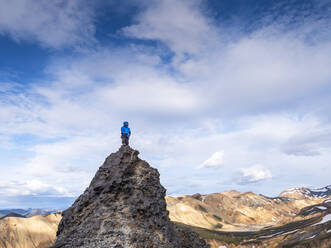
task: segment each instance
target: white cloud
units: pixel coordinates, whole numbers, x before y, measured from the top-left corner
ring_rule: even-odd
[[[240,184],[246,184],[253,183],[268,179],[272,178],[272,175],[269,169],[265,168],[264,166],[260,164],[257,164],[247,168],[242,168],[239,170],[239,174],[240,178],[238,179],[237,179]]]
[[[290,155],[301,156],[316,156],[320,155],[322,151],[331,147],[331,129],[326,129],[322,127],[316,130],[306,130],[290,137],[283,145],[283,150],[286,154]]]
[[[110,100],[111,105],[118,108],[123,108],[128,110],[128,112],[132,112],[139,111],[137,112],[162,113],[181,113],[186,114],[188,110],[190,112],[200,108],[198,98],[189,91],[172,83],[168,84],[158,83],[154,83],[152,86],[147,83],[139,83],[137,84],[130,84],[128,85],[122,84],[108,91],[107,90],[102,92],[104,97]],[[169,102],[169,96],[173,99]],[[123,97],[124,94],[127,97]]]
[[[199,92],[204,92],[204,96],[209,99],[212,105],[217,105],[223,115],[233,115],[252,112],[263,112],[272,109],[285,109],[304,98],[306,103],[314,100],[316,95],[323,90],[329,89],[330,85],[331,72],[327,69],[331,62],[330,58],[331,42],[326,41],[313,46],[295,38],[289,38],[284,34],[279,33],[271,37],[264,35],[253,34],[248,38],[243,38],[236,42],[218,48],[208,54],[203,54],[187,60],[178,66],[181,72],[185,74],[192,82],[197,82],[201,88]]]
[[[170,49],[179,54],[187,53],[194,54],[199,53],[218,40],[217,31],[211,25],[212,20],[207,18],[201,11],[201,2],[196,0],[182,0],[178,1],[174,0],[162,0],[152,2],[143,13],[140,13],[137,18],[137,24],[124,28],[123,30],[125,34],[136,38],[145,39],[159,40],[165,43]]]
[[[43,182],[39,180],[33,179],[34,180],[20,181],[9,181],[5,183],[1,183],[0,186],[0,195],[4,197],[20,196],[29,195],[35,195],[52,196],[56,197],[57,196],[64,196],[71,197],[72,195],[64,188],[60,186],[53,186],[49,184]]]
[[[214,153],[213,153],[211,157],[204,161],[199,167],[200,168],[205,168],[220,167],[224,165],[224,151],[218,151]]]
[[[0,34],[9,34],[14,40],[21,41],[36,41],[45,46],[55,48],[60,48],[66,46],[79,45],[88,43],[92,41],[95,30],[93,22],[93,5],[87,1],[81,0],[73,0],[69,1],[57,0],[52,1],[42,0],[35,1],[33,0],[14,0],[10,1],[0,0]]]
[[[280,28],[285,20],[265,25],[249,34],[240,33],[236,39],[231,39],[230,35],[218,25],[216,26],[204,12],[200,1],[183,1],[156,1],[147,6],[146,10],[138,15],[136,24],[124,28],[124,33],[136,38],[157,40],[162,42],[175,53],[171,64],[175,70],[183,74],[185,82],[190,82],[191,91],[200,94],[200,99],[208,99],[209,106],[218,106],[221,115],[227,116],[253,112],[262,112],[277,108],[286,108],[290,105],[296,104],[300,99],[305,98],[307,102],[315,100],[315,94],[330,87],[331,72],[328,68],[331,62],[331,41],[328,36],[324,36],[326,23],[331,24],[331,20],[326,19],[322,22],[317,18],[311,17],[297,24],[295,29]],[[315,44],[307,42],[311,34],[314,29]],[[308,25],[315,28],[307,30]]]

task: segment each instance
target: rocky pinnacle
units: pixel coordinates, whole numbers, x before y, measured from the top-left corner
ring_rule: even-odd
[[[123,145],[119,150],[107,157],[104,163],[99,169],[88,187],[83,194],[79,196],[71,207],[62,213],[62,219],[57,230],[57,240],[52,247],[57,248],[81,247],[86,248],[175,248],[201,248],[208,247],[204,241],[200,239],[198,235],[188,230],[184,230],[177,227],[169,220],[165,197],[166,190],[160,183],[158,171],[150,166],[147,162],[138,158],[139,152]]]

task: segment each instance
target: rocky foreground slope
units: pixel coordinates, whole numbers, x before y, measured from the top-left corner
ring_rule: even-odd
[[[74,203],[70,208],[63,212],[63,217],[59,225],[56,241],[52,248],[70,248],[75,247],[88,248],[92,247],[127,248],[185,248],[201,248],[208,247],[205,242],[195,233],[184,227],[176,227],[170,220],[166,209],[165,190],[160,183],[158,171],[152,167],[146,162],[138,158],[138,152],[127,146],[122,146],[118,152],[111,154],[97,172],[90,185],[85,191]]]

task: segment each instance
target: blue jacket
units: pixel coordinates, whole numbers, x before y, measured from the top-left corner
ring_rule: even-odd
[[[128,137],[131,133],[130,128],[126,126],[123,125],[121,128],[121,134],[126,134]]]

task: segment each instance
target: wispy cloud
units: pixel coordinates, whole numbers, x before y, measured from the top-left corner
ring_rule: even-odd
[[[297,135],[290,137],[283,146],[283,150],[286,154],[298,156],[316,156],[320,155],[320,151],[331,147],[331,129],[324,129],[322,128],[317,130],[307,130]]]
[[[201,10],[201,1],[194,0],[190,1],[160,0],[162,1],[152,1],[145,11],[139,14],[136,18],[136,24],[123,28],[124,34],[135,38],[160,41],[166,44],[169,48],[183,59],[185,54],[195,55],[200,53],[207,49],[213,49],[212,45],[217,42],[219,38],[217,29],[212,25],[213,20],[208,18]]]
[[[246,184],[260,182],[260,181],[272,178],[272,175],[269,169],[265,168],[264,166],[260,164],[257,164],[250,167],[245,168],[241,168],[238,172],[239,177],[237,179],[239,184]]]
[[[42,0],[38,1],[28,0],[14,0],[9,2],[2,0],[0,2],[0,34],[4,35],[9,34],[14,40],[18,41],[37,42],[44,46],[54,48],[62,48],[68,46],[80,45],[90,43],[93,39],[95,31],[93,5],[88,1],[80,0],[66,1],[60,0],[52,1]]]

